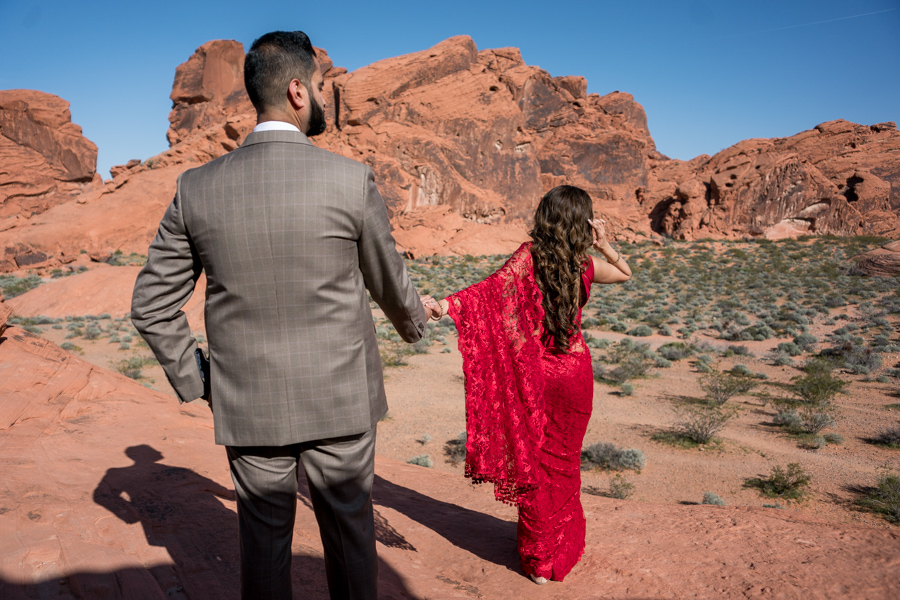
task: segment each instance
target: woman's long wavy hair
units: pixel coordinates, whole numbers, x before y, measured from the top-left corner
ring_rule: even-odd
[[[543,196],[536,210],[533,228],[529,233],[533,241],[531,250],[536,281],[543,296],[544,322],[544,334],[554,339],[555,349],[568,353],[570,336],[574,334],[577,327],[576,318],[582,299],[583,289],[581,278],[592,242],[592,230],[588,221],[593,219],[592,201],[588,193],[578,187],[562,185],[552,189]]]

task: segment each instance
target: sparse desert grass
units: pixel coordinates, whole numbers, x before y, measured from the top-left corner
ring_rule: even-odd
[[[744,487],[757,489],[762,496],[797,501],[804,499],[807,494],[806,489],[810,482],[810,477],[799,463],[789,463],[785,469],[779,466],[775,466],[768,477],[762,478],[752,478],[745,481]]]

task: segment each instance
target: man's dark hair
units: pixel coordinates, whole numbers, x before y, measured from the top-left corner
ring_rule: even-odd
[[[245,87],[252,103],[257,112],[262,112],[267,108],[280,106],[284,102],[291,79],[297,79],[312,92],[312,80],[316,67],[316,54],[307,35],[301,31],[288,32],[276,31],[264,35],[255,40],[245,58],[244,67],[244,79]]]

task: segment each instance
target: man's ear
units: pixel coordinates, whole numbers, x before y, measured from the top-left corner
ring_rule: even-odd
[[[288,99],[293,109],[298,110],[309,105],[308,91],[305,85],[297,79],[293,79],[289,84],[288,95]]]

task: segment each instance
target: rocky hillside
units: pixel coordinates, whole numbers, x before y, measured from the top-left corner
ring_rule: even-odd
[[[835,120],[789,138],[746,140],[711,157],[704,155],[689,161],[671,160],[656,151],[643,108],[627,93],[588,94],[584,77],[555,77],[523,61],[517,48],[478,50],[470,37],[458,36],[418,53],[382,60],[352,72],[334,65],[324,50],[319,51],[326,78],[329,129],[314,143],[372,166],[391,214],[399,245],[412,255],[507,253],[527,237],[528,220],[542,192],[563,181],[586,188],[620,240],[663,235],[684,239],[816,234],[900,236],[900,136],[893,122],[867,126]],[[133,160],[112,169],[113,180],[104,183],[95,175],[96,149],[69,120],[68,105],[56,96],[20,90],[0,92],[0,191],[0,272],[65,263],[84,253],[98,260],[115,250],[144,253],[163,210],[172,197],[177,174],[237,148],[256,122],[242,83],[244,49],[239,42],[218,40],[206,43],[175,71],[167,151],[143,161]]]

